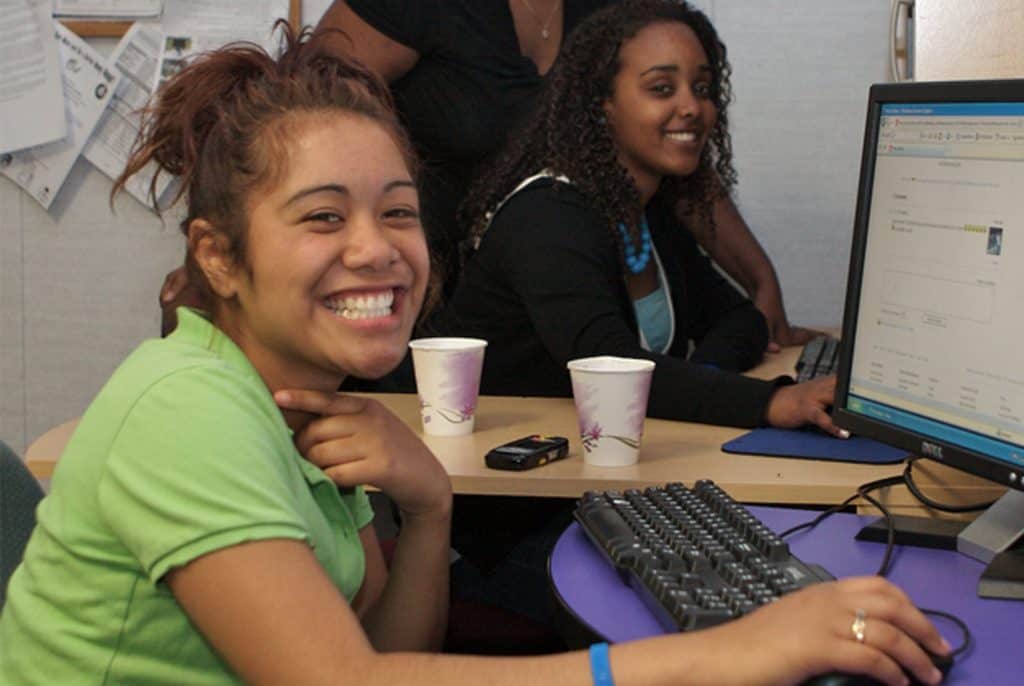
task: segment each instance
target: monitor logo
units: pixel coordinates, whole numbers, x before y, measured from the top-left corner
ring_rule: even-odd
[[[921,451],[922,455],[928,457],[939,460],[943,460],[943,450],[942,446],[932,443],[926,441],[922,441],[921,446]]]

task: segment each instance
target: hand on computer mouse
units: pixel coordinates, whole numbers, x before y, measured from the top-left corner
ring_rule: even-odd
[[[800,686],[885,686],[883,682],[866,675],[833,672],[813,678],[805,682]],[[939,655],[928,652],[934,666],[942,673],[943,677],[947,676],[953,664],[953,659],[951,655]],[[924,686],[924,682],[919,680],[905,670],[904,675],[907,679],[908,686]]]
[[[834,401],[836,378],[833,374],[790,386],[783,386],[777,389],[769,402],[764,418],[770,426],[781,428],[796,428],[806,424],[810,424],[818,427],[830,435],[841,438],[849,438],[849,433],[834,424],[828,412]]]
[[[729,639],[732,646],[742,646],[745,655],[758,670],[757,683],[797,683],[816,676],[838,672],[866,676],[892,686],[908,684],[908,673],[923,684],[935,685],[942,680],[942,672],[936,668],[928,653],[947,657],[950,649],[930,621],[914,606],[900,589],[879,577],[862,577],[815,585],[786,596],[740,620],[711,630],[744,632]],[[779,631],[780,626],[788,627],[787,631]]]

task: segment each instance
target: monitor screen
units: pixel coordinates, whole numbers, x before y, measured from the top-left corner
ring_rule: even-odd
[[[851,258],[835,414],[836,422],[847,428],[1024,491],[1024,81],[880,84],[871,89]]]

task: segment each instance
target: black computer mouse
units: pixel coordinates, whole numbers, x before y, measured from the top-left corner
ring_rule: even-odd
[[[830,673],[815,677],[801,685],[804,686],[884,686],[884,683],[865,675],[838,673]],[[942,672],[943,676],[947,676],[955,661],[951,655],[944,656],[933,654],[927,651],[932,663]],[[909,673],[905,672],[910,681],[910,686],[926,686]]]

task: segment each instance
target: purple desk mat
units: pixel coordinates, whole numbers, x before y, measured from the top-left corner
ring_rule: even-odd
[[[944,684],[988,686],[1024,684],[1024,602],[977,598],[977,581],[985,565],[955,552],[898,546],[894,554],[889,576],[920,607],[944,611],[965,620],[972,633],[973,645],[967,654],[961,654]],[[611,642],[621,642],[665,633],[660,624],[574,523],[562,534],[553,551],[549,570],[555,591],[580,620]],[[810,532],[799,533],[788,538],[792,552],[807,563],[819,563],[839,578],[874,573],[882,557],[885,545],[853,540],[858,529],[873,518],[838,513]],[[769,507],[748,508],[777,532],[815,516],[813,512]],[[941,617],[932,620],[955,649],[961,642],[959,628]]]

